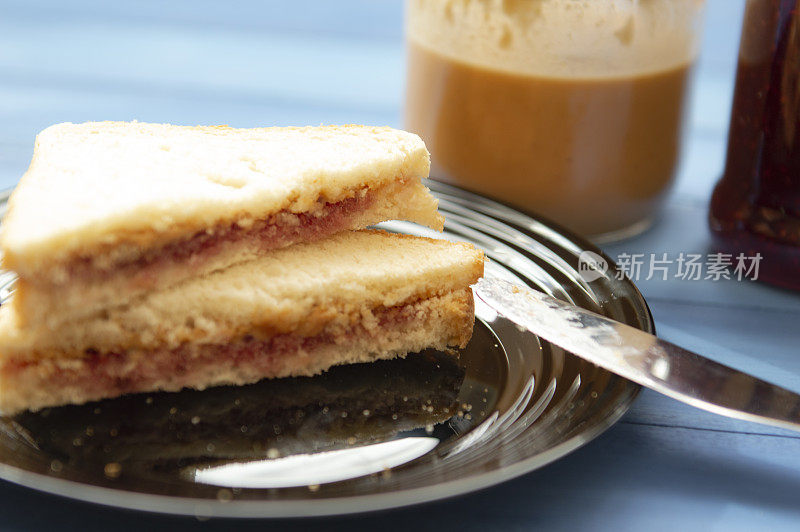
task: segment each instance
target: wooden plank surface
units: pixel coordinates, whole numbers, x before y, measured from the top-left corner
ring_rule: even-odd
[[[12,186],[27,167],[35,133],[54,122],[100,119],[132,119],[190,124],[225,123],[237,126],[335,123],[401,124],[404,63],[401,0],[318,0],[227,2],[200,0],[123,2],[31,0],[0,0],[0,187]],[[276,524],[284,530],[347,528],[424,529],[506,530],[540,528],[548,530],[733,530],[800,529],[800,438],[788,432],[732,421],[696,410],[651,392],[644,392],[625,419],[597,441],[553,465],[503,485],[451,501],[360,518]],[[745,281],[639,280],[639,285],[650,304],[662,337],[800,391],[800,352],[796,327],[800,314],[799,296]],[[743,0],[711,0],[704,49],[697,72],[683,164],[673,197],[659,225],[643,236],[604,248],[612,257],[625,253],[707,253],[708,241],[705,218],[709,192],[722,169],[736,51]],[[150,516],[76,503],[0,483],[0,530],[48,528],[138,530],[143,528],[177,530],[195,528],[195,520]],[[199,528],[227,531],[232,523],[212,520]],[[264,529],[264,523],[236,524],[238,529]]]

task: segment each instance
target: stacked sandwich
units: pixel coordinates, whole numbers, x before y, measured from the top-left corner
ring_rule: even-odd
[[[0,309],[0,409],[4,413],[114,397],[128,393],[252,383],[264,378],[318,374],[334,365],[390,358],[425,349],[464,346],[471,336],[474,314],[470,287],[483,272],[483,254],[468,245],[367,230],[367,226],[389,219],[408,220],[441,230],[436,201],[420,181],[429,171],[429,156],[419,137],[399,130],[363,126],[243,129],[107,122],[55,125],[38,135],[32,163],[10,199],[0,237],[4,266],[19,275],[14,295]]]

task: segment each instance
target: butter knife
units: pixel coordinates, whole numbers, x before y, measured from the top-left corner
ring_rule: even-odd
[[[594,364],[641,385],[695,407],[729,417],[792,430],[800,432],[800,395],[701,356],[635,328],[559,300],[527,287],[519,286],[497,278],[483,278],[475,287],[476,295],[499,314],[540,337]]]

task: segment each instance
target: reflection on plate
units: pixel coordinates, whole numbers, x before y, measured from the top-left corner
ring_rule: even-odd
[[[307,486],[377,473],[424,455],[442,440],[472,424],[457,401],[465,373],[452,355],[428,351],[399,360],[339,367],[317,377],[270,380],[244,387],[220,387],[202,391],[134,395],[77,406],[67,406],[18,415],[8,422],[21,439],[52,458],[57,469],[78,469],[109,477],[182,478],[201,483],[233,487],[274,487]],[[454,417],[454,424],[441,424]]]
[[[457,355],[429,351],[399,360],[338,368],[318,377],[268,381],[246,387],[132,396],[80,406],[56,408],[0,420],[0,477],[35,489],[114,506],[180,514],[264,517],[342,514],[414,504],[478,489],[541,467],[589,441],[619,419],[639,392],[639,387],[575,357],[512,324],[477,301],[475,333],[470,344]],[[515,280],[652,333],[654,326],[645,302],[631,282],[618,280],[613,266],[602,278],[587,284],[578,273],[578,257],[583,250],[599,251],[588,243],[506,207],[453,187],[430,181],[447,221],[444,238],[474,242],[488,253],[487,275]],[[442,237],[412,224],[394,222],[381,225],[386,229]],[[7,278],[0,297],[8,293]]]

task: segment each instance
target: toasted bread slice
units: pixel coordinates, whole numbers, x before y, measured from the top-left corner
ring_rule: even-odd
[[[474,317],[471,286],[483,273],[483,254],[470,245],[367,230],[341,233],[319,242],[298,244],[242,264],[147,295],[133,303],[105,311],[101,316],[65,323],[56,328],[20,325],[13,307],[0,307],[0,408],[6,412],[94,400],[128,393],[250,383],[265,378],[316,374],[334,365],[390,358],[429,348],[463,347],[471,336]]]
[[[150,290],[166,288],[188,278],[209,273],[294,243],[319,239],[340,231],[358,229],[387,219],[403,219],[442,229],[436,201],[420,182],[429,172],[429,154],[418,136],[393,129],[363,126],[239,129],[224,127],[190,127],[143,123],[101,122],[54,125],[38,135],[32,163],[11,197],[0,240],[4,253],[4,267],[18,273],[20,280],[15,303],[19,320],[33,323],[72,317],[129,300]]]

